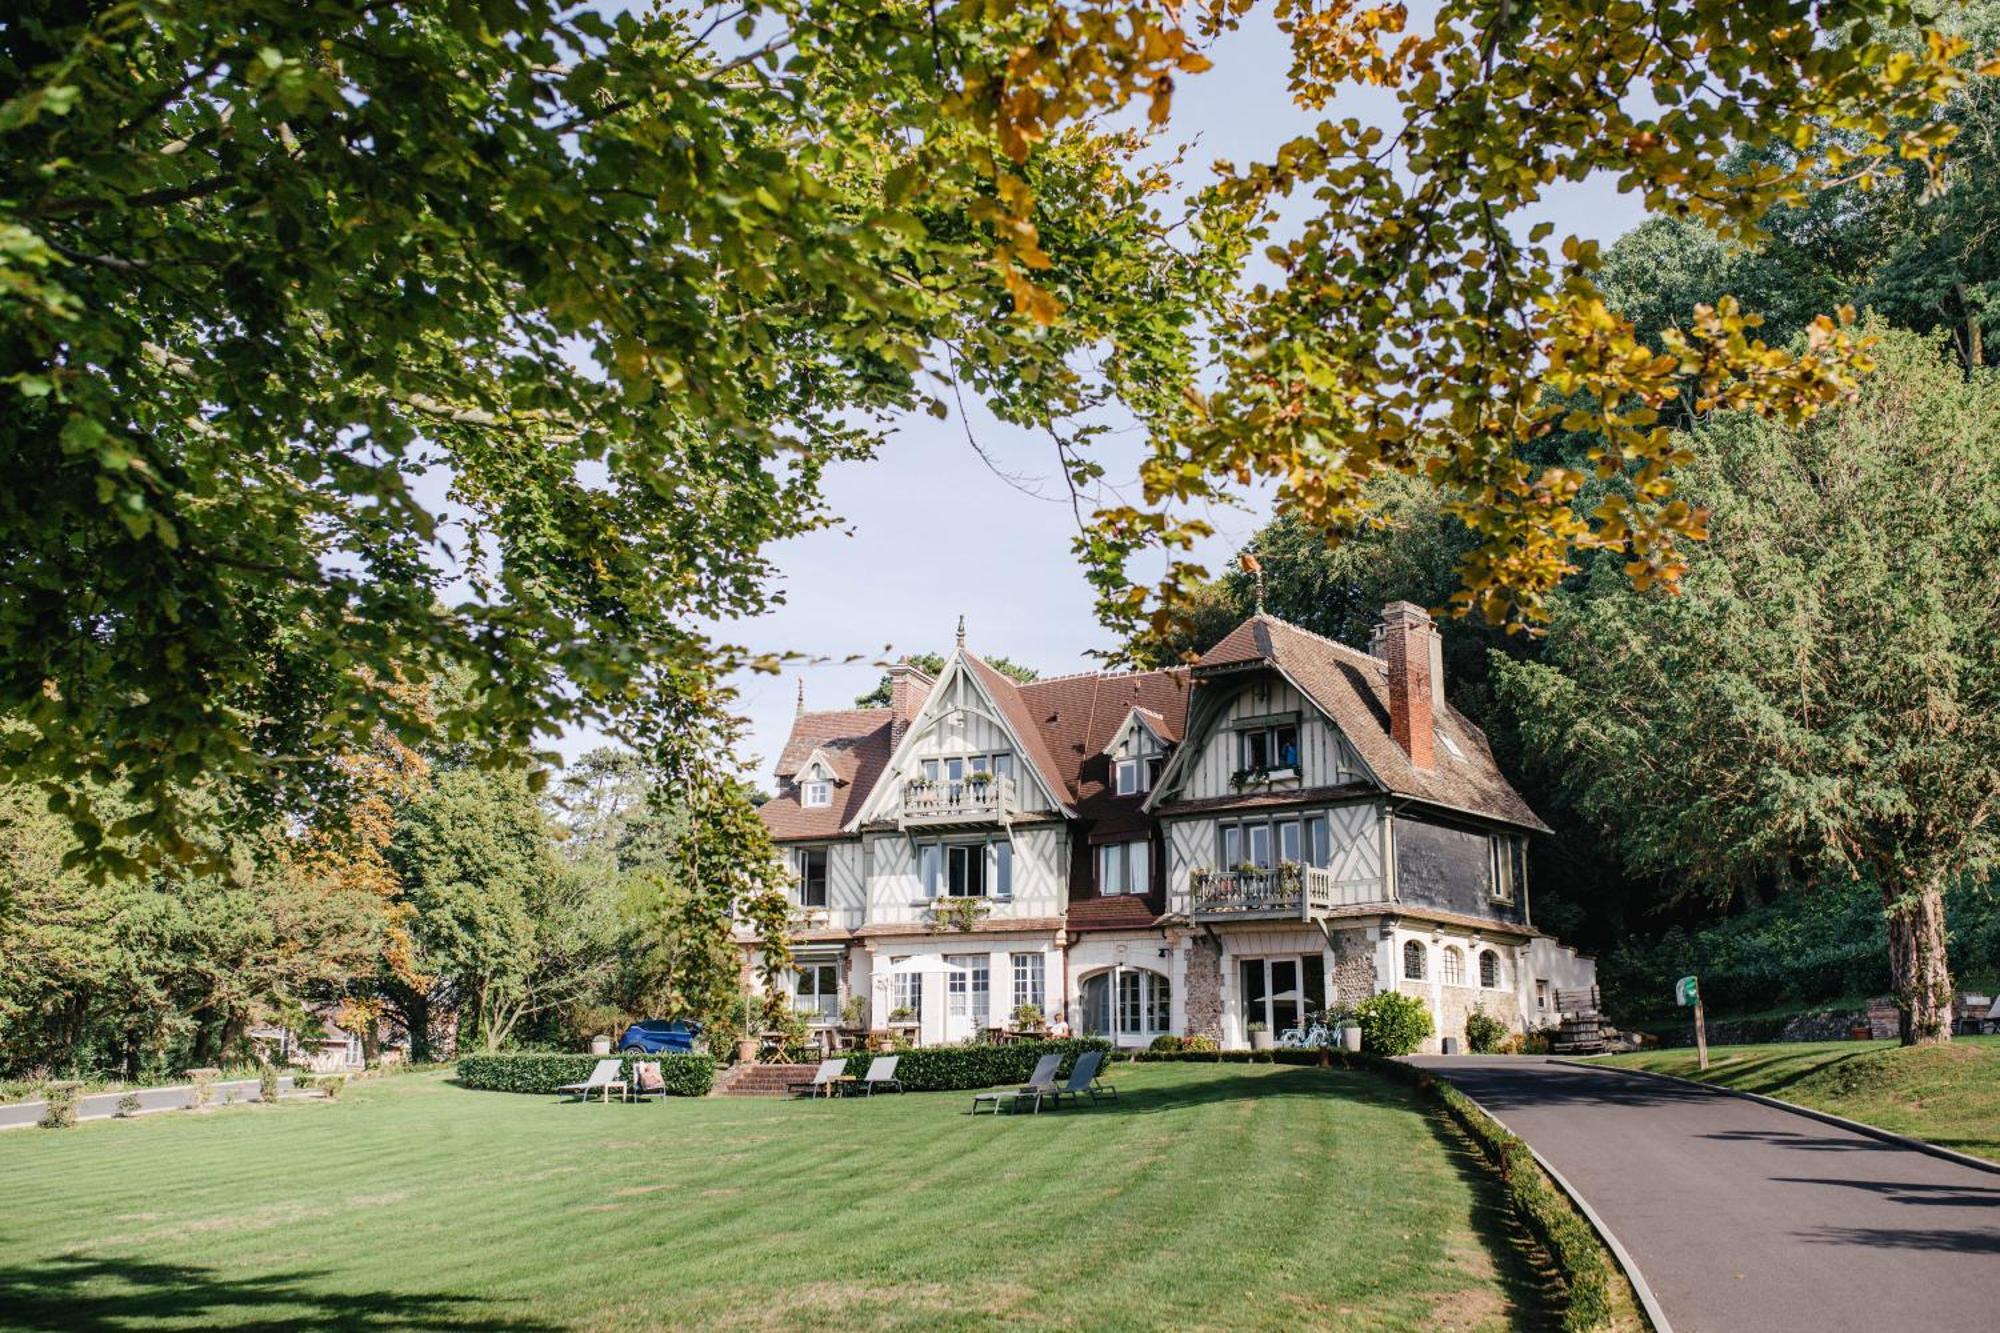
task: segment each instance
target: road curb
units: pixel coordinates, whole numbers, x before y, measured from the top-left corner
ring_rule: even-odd
[[[1630,1284],[1647,1318],[1658,1333],[1673,1333],[1672,1325],[1636,1262],[1609,1226],[1595,1211],[1579,1191],[1538,1151],[1488,1108],[1454,1083],[1455,1091],[1527,1147],[1533,1159],[1597,1233]],[[1447,1078],[1432,1071],[1436,1077]]]
[[[1745,1099],[1881,1141],[1993,1174],[2000,1174],[2000,1164],[1868,1124],[1769,1096],[1654,1071],[1599,1064],[1553,1056],[1548,1063],[1597,1072],[1607,1072],[1662,1081],[1715,1094]]]

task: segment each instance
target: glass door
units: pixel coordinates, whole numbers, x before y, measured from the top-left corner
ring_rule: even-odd
[[[988,954],[945,956],[947,973],[946,1041],[967,1040],[982,1032],[988,1024],[990,988],[990,960]]]
[[[1270,1028],[1275,1037],[1298,1027],[1302,996],[1299,986],[1300,964],[1297,958],[1268,959],[1270,978]]]

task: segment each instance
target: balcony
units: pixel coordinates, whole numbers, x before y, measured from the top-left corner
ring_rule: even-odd
[[[1015,786],[1011,777],[996,776],[982,779],[940,780],[917,778],[905,782],[902,791],[900,827],[939,827],[997,822],[1016,812]]]
[[[1316,913],[1386,901],[1380,882],[1338,882],[1329,869],[1287,863],[1275,868],[1220,870],[1198,868],[1190,874],[1190,916],[1194,919],[1290,919],[1310,921]]]

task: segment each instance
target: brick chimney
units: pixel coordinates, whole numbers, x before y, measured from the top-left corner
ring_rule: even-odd
[[[899,740],[903,730],[922,707],[934,682],[925,672],[906,662],[899,662],[888,666],[887,671],[890,681],[890,706],[895,738]]]
[[[1417,768],[1429,770],[1435,766],[1434,720],[1444,707],[1441,635],[1426,610],[1406,601],[1388,603],[1371,639],[1370,652],[1388,665],[1391,734]]]

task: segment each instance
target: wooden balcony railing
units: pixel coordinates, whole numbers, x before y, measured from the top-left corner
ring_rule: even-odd
[[[984,779],[940,780],[917,778],[905,782],[902,793],[901,822],[904,826],[978,823],[998,820],[1015,812],[1015,787],[1011,777],[997,776]]]
[[[1196,918],[1242,916],[1290,916],[1309,921],[1314,913],[1386,900],[1380,882],[1337,882],[1330,870],[1293,863],[1270,868],[1225,870],[1195,869],[1190,876],[1190,915]]]

